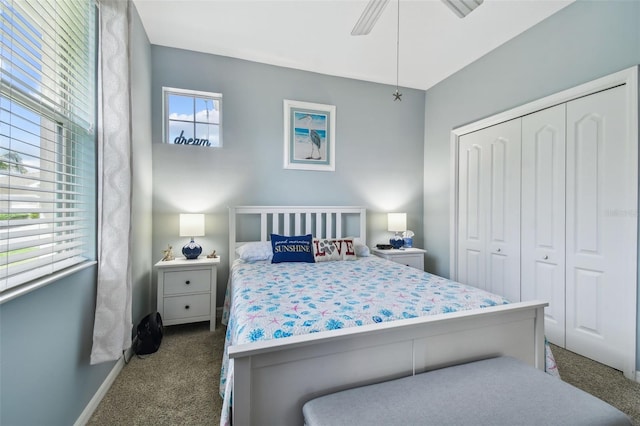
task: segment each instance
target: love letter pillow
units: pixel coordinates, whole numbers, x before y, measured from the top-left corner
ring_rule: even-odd
[[[342,257],[340,252],[334,243],[334,241],[330,239],[322,239],[314,238],[313,241],[315,262],[342,260]]]
[[[354,260],[357,258],[354,245],[353,239],[343,238],[345,239],[325,239],[313,238],[314,252],[314,257],[316,262],[342,260]]]

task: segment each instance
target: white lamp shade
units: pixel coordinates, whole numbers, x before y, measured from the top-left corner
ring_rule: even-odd
[[[393,232],[402,232],[406,231],[407,227],[406,222],[406,213],[388,213],[388,231]]]
[[[205,236],[205,223],[204,214],[180,214],[180,237],[188,237]]]

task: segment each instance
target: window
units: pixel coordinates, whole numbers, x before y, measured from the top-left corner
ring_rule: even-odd
[[[222,94],[163,87],[164,142],[179,145],[193,145],[209,147],[222,147]]]
[[[95,258],[96,209],[95,205],[96,183],[96,147],[94,129],[96,114],[96,27],[95,0],[53,1],[0,0],[0,293],[39,279],[46,280],[52,274]]]

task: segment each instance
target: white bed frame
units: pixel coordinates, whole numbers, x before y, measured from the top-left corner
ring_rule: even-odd
[[[259,241],[268,241],[271,233],[289,236],[294,235],[312,234],[319,238],[357,237],[366,245],[366,209],[361,207],[321,206],[317,207],[307,206],[240,206],[229,208],[229,266],[231,270],[235,257],[235,249],[245,243]],[[250,232],[250,238],[240,239],[239,234],[239,219],[242,216],[259,220],[259,228],[256,234]],[[351,229],[346,226],[350,217],[357,221],[357,232],[346,235]]]
[[[237,426],[265,424],[280,425],[303,425],[302,405],[312,398],[345,389],[411,375],[438,368],[500,355],[510,355],[541,369],[545,367],[544,328],[544,309],[548,302],[522,302],[476,310],[422,317],[233,346],[229,347],[229,357],[234,360],[233,405],[233,425]],[[322,237],[336,237],[355,236],[366,242],[366,210],[361,207],[236,207],[230,208],[230,253],[235,253],[235,248],[243,242],[236,241],[238,217],[242,215],[260,215],[260,237],[253,240],[266,241],[269,232],[291,235],[309,233]],[[360,219],[360,235],[343,235],[345,214],[358,214]]]

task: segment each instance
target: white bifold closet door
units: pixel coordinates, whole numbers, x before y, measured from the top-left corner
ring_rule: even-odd
[[[522,188],[521,280],[523,300],[540,299],[550,301],[545,311],[545,334],[551,342],[623,371],[625,348],[630,335],[627,325],[631,319],[624,302],[635,283],[637,224],[637,160],[633,140],[627,133],[626,95],[623,87],[616,87],[525,116],[522,120]]]
[[[566,221],[566,348],[618,369],[624,370],[624,355],[629,344],[633,343],[629,332],[635,319],[629,313],[627,300],[636,283],[637,201],[637,136],[628,134],[627,94],[625,88],[620,86],[567,102]]]
[[[638,67],[634,67],[454,130],[453,160],[457,162],[452,207],[455,212],[455,227],[452,231],[452,274],[457,280],[501,295],[512,301],[544,300],[550,303],[545,310],[545,335],[553,343],[622,371],[629,378],[635,378],[637,369],[638,234]]]
[[[522,300],[544,300],[549,302],[549,306],[545,308],[545,334],[550,342],[565,347],[565,149],[565,103],[522,117],[522,191],[521,272]]]
[[[513,302],[520,301],[520,189],[521,119],[516,119],[464,135],[460,139],[459,148],[458,239],[458,269],[457,280],[501,295]]]

